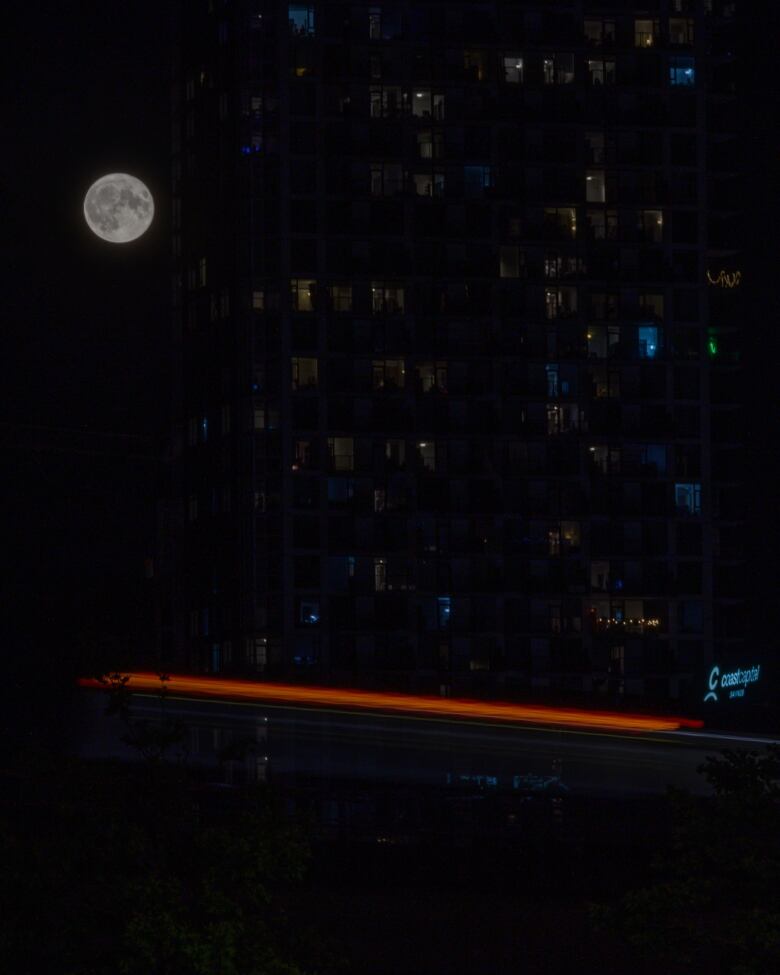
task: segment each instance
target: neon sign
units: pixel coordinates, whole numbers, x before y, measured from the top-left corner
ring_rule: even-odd
[[[728,699],[743,698],[748,685],[758,682],[760,678],[761,665],[756,665],[744,670],[738,668],[731,672],[721,674],[719,668],[716,664],[711,670],[708,679],[708,691],[704,698],[704,702],[712,701],[719,702],[718,692],[728,690]]]
[[[713,276],[709,270],[706,271],[706,276],[709,284],[715,286],[728,289],[732,289],[740,285],[742,276],[741,271],[738,270],[731,273],[721,269],[717,276]]]

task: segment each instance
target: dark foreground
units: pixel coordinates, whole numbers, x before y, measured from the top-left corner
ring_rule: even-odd
[[[660,735],[637,738],[321,712],[135,697],[105,715],[106,697],[93,693],[76,698],[67,753],[39,745],[7,765],[0,816],[3,825],[2,944],[13,969],[96,975],[115,971],[177,975],[282,975],[344,973],[431,975],[436,973],[691,972],[755,975],[780,971],[780,836],[778,810],[780,759],[769,743],[714,736]],[[725,747],[754,750],[711,760]]]

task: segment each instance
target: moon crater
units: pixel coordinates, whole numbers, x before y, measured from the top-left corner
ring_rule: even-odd
[[[154,203],[151,193],[141,180],[127,174],[115,173],[100,177],[89,189],[84,200],[84,216],[89,227],[97,236],[111,243],[126,243],[136,239],[146,232],[154,217]]]

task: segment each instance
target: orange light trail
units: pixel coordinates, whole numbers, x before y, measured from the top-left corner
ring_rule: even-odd
[[[677,730],[682,727],[701,728],[703,721],[680,717],[658,716],[535,705],[411,695],[396,693],[270,683],[202,676],[169,675],[164,683],[169,694],[183,696],[220,698],[228,700],[286,703],[307,707],[344,708],[369,711],[395,712],[400,715],[463,719],[473,719],[625,732],[660,732]],[[161,683],[159,674],[144,672],[128,674],[127,690],[139,692],[160,691]],[[93,678],[81,678],[78,683],[83,687],[104,688],[104,684]]]

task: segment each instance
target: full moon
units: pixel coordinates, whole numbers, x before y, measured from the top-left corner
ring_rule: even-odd
[[[111,243],[128,243],[140,237],[150,227],[154,214],[154,203],[151,193],[142,181],[131,175],[120,173],[114,173],[102,177],[91,185],[85,197],[83,207],[85,219],[91,230],[99,237]]]

